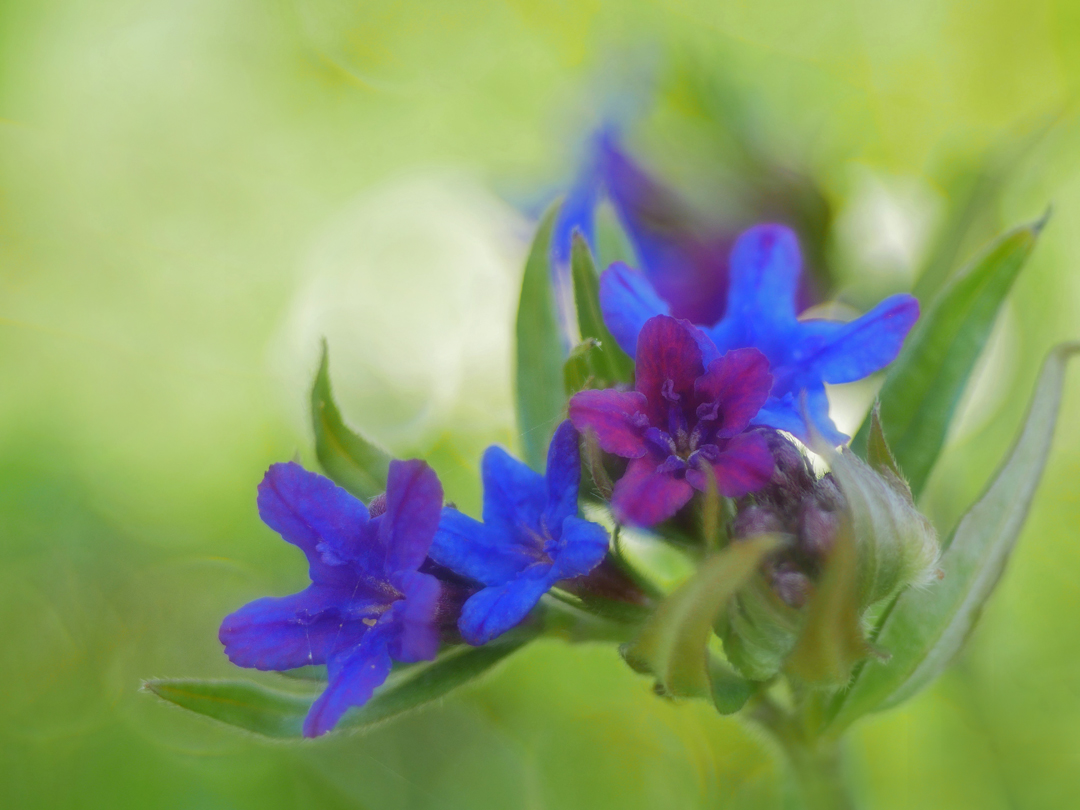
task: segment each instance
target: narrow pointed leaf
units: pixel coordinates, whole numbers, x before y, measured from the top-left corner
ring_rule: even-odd
[[[1006,296],[1033,249],[1043,221],[1015,229],[998,240],[990,249],[950,281],[921,317],[897,360],[892,364],[879,395],[881,425],[914,496],[918,498],[943,445],[952,416],[991,331]],[[851,445],[861,457],[866,457],[870,421],[865,422]]]
[[[250,732],[278,739],[301,739],[304,719],[315,697],[278,691],[249,681],[225,681],[182,679],[162,679],[145,682],[144,688],[165,700],[188,710]],[[430,665],[411,667],[379,689],[364,706],[349,711],[337,726],[337,730],[363,728],[433,701],[481,675],[528,642],[534,634],[521,633],[482,647],[464,647],[448,652]]]
[[[428,666],[411,668],[398,680],[379,690],[364,706],[351,710],[339,724],[338,729],[354,729],[368,726],[430,702],[477,678],[526,644],[535,636],[535,631],[528,627],[520,632],[508,635],[481,647],[462,647],[447,653]]]
[[[624,653],[629,664],[638,671],[651,673],[665,692],[674,696],[705,697],[712,695],[713,689],[708,666],[708,646],[714,623],[729,601],[756,570],[764,556],[776,548],[781,540],[771,535],[761,535],[734,543],[704,562],[693,577],[662,602]]]
[[[785,664],[785,670],[800,680],[815,685],[835,686],[846,683],[855,665],[871,652],[860,623],[858,553],[850,517],[842,521],[821,578],[807,605],[806,621],[789,659]]]
[[[883,618],[874,640],[877,646],[892,654],[889,663],[869,660],[856,674],[851,687],[834,701],[832,729],[838,733],[861,715],[898,704],[923,688],[943,671],[961,647],[975,623],[983,604],[994,590],[1022,528],[1049,453],[1059,406],[1067,358],[1080,351],[1080,343],[1055,347],[1044,364],[1020,436],[983,496],[961,519],[939,563],[941,579],[924,588],[902,591]]]
[[[711,684],[711,695],[715,707],[720,715],[729,715],[737,713],[746,704],[754,689],[754,684],[737,673],[729,666],[714,655],[710,655],[708,661],[708,667]]]
[[[889,471],[899,480],[903,480],[902,473],[885,437],[880,417],[880,402],[878,401],[871,410],[866,459],[870,466],[878,472]]]
[[[327,343],[323,341],[320,365],[311,393],[311,413],[314,430],[316,455],[323,469],[332,480],[359,498],[367,500],[385,491],[390,458],[387,453],[346,426],[333,399],[329,380]]]
[[[584,389],[594,387],[596,376],[591,356],[598,353],[598,345],[595,339],[588,338],[572,349],[564,365],[564,388],[568,397]]]
[[[197,680],[193,679],[163,679],[144,682],[143,688],[163,699],[180,707],[235,727],[268,737],[280,739],[298,739],[302,737],[303,722],[312,702],[311,697],[278,691],[250,681]]]
[[[530,251],[523,277],[516,322],[516,399],[518,422],[524,458],[535,470],[542,470],[550,438],[564,413],[567,399],[564,388],[564,353],[551,275],[550,248],[552,230],[558,206],[554,205],[545,215],[541,222]]]
[[[596,341],[597,351],[593,352],[595,368],[608,385],[618,382],[629,382],[633,372],[633,361],[619,347],[604,323],[599,302],[599,279],[587,242],[580,234],[574,234],[572,248],[571,268],[579,329],[583,340],[591,338]]]

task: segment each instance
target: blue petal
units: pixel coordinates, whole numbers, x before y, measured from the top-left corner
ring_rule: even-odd
[[[395,659],[404,662],[413,662],[434,659],[439,651],[440,633],[436,622],[442,589],[440,582],[433,576],[413,571],[409,571],[393,576],[393,585],[404,594],[404,599],[394,602],[390,621],[398,631],[389,646],[390,655]]]
[[[554,569],[552,575],[556,580],[570,578],[587,574],[603,560],[608,550],[609,542],[608,532],[603,526],[571,515],[566,518],[562,526],[561,542],[562,548],[554,561]]]
[[[602,173],[606,190],[633,245],[640,265],[655,291],[670,309],[663,312],[696,323],[714,323],[723,313],[728,281],[728,240],[707,232],[696,216],[674,191],[658,182],[618,147],[614,137],[609,135],[600,145]]]
[[[544,522],[550,533],[557,533],[567,516],[578,514],[578,497],[581,467],[580,460],[579,435],[569,420],[565,420],[557,428],[549,446],[545,477],[547,485],[547,504],[544,515]]]
[[[535,559],[523,553],[520,547],[511,542],[512,538],[503,532],[496,531],[455,509],[447,507],[443,511],[439,527],[429,553],[433,560],[459,574],[487,585],[503,584],[516,576]]]
[[[225,653],[235,665],[263,670],[286,670],[308,665],[325,663],[329,654],[335,649],[357,643],[367,628],[362,621],[365,607],[369,607],[371,616],[377,616],[380,599],[351,600],[349,593],[316,584],[299,593],[280,598],[267,597],[251,602],[223,619],[218,638],[225,647]],[[347,613],[352,621],[345,619]]]
[[[620,347],[632,358],[636,355],[638,336],[646,321],[655,316],[670,314],[669,306],[659,296],[644,274],[620,262],[615,262],[601,274],[599,287],[600,303],[604,322]]]
[[[599,183],[594,156],[590,158],[581,169],[573,185],[562,203],[553,228],[551,248],[552,261],[556,268],[567,268],[571,258],[573,232],[577,231],[583,235],[590,247],[595,253],[595,209],[598,201]]]
[[[331,730],[346,711],[353,706],[361,706],[369,700],[375,688],[384,683],[393,665],[388,650],[389,633],[387,626],[377,626],[367,633],[358,644],[347,651],[331,656],[328,661],[328,686],[313,704],[305,720],[303,731],[305,737],[317,737]]]
[[[258,508],[262,520],[289,542],[303,549],[308,559],[312,582],[327,584],[351,583],[355,578],[346,561],[357,562],[367,572],[377,574],[382,572],[382,551],[369,528],[369,514],[363,503],[327,478],[305,470],[298,464],[292,462],[271,465],[258,489]]]
[[[527,574],[500,586],[490,587],[475,594],[465,603],[458,625],[463,639],[469,644],[478,646],[488,642],[520,623],[555,581],[550,577],[551,568],[545,566],[540,570]]]
[[[748,332],[747,339],[769,356],[769,350],[761,344],[759,337],[766,337],[776,330],[787,330],[795,322],[797,289],[799,281],[801,260],[796,235],[788,228],[782,225],[764,224],[748,229],[736,241],[731,258],[731,277],[725,320],[739,325]],[[724,345],[718,340],[718,348],[723,351],[737,346]],[[724,333],[717,336],[730,340],[732,335]]]
[[[882,368],[894,360],[899,352],[908,333],[919,316],[919,303],[914,297],[906,294],[898,294],[884,300],[868,313],[848,323],[834,325],[820,340],[820,347],[804,361],[806,368],[812,368],[823,381],[830,383],[845,383],[861,379]],[[811,321],[808,326],[820,326]]]
[[[544,478],[525,464],[515,459],[498,446],[491,446],[485,451],[482,461],[482,476],[484,492],[483,519],[490,529],[517,538],[523,528],[537,529],[547,501],[547,492]]]
[[[804,442],[808,441],[806,427],[796,398],[793,393],[788,392],[782,397],[773,396],[769,398],[758,413],[751,421],[751,425],[768,427],[789,432]]]
[[[386,550],[386,573],[416,570],[426,557],[439,523],[443,497],[442,487],[434,471],[424,462],[417,460],[405,461],[391,461],[388,474],[386,512],[380,519],[379,534],[381,542]]]

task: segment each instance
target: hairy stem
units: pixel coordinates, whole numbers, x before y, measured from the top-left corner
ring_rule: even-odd
[[[768,731],[783,753],[797,795],[803,810],[854,810],[855,805],[843,775],[841,759],[841,745],[840,740],[818,737],[807,730],[798,717],[787,712],[764,696],[749,715],[754,721]]]

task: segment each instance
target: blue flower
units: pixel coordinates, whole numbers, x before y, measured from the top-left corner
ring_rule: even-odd
[[[672,190],[658,181],[621,149],[614,126],[610,124],[599,129],[591,138],[588,149],[556,220],[552,238],[552,259],[556,270],[569,266],[573,232],[581,232],[595,252],[595,222],[597,205],[603,197],[610,201],[631,241],[649,282],[671,308],[666,314],[695,323],[714,322],[722,314],[728,286],[727,262],[733,235],[732,229],[719,223],[705,222]]]
[[[371,515],[363,503],[331,481],[294,463],[272,465],[258,488],[258,509],[264,522],[307,555],[311,586],[288,597],[259,599],[224,618],[218,635],[230,660],[236,665],[264,670],[286,670],[308,665],[328,665],[328,685],[307,714],[303,735],[313,738],[331,730],[348,708],[363,705],[391,671],[392,658],[406,663],[435,658],[439,645],[438,615],[442,586],[434,576],[417,571],[425,559],[438,524],[443,492],[437,476],[423,461],[391,461],[384,514]]]
[[[484,494],[482,523],[452,508],[445,508],[430,553],[432,560],[485,586],[465,602],[458,626],[464,640],[473,645],[484,644],[518,624],[557,581],[585,575],[600,563],[608,550],[608,536],[604,527],[578,517],[578,492],[580,477],[579,437],[568,420],[558,427],[549,448],[546,475],[541,476],[497,446],[489,447],[482,459]]]
[[[800,253],[794,232],[782,225],[762,224],[745,231],[735,243],[730,260],[730,285],[724,317],[716,323],[698,323],[715,348],[703,343],[706,362],[734,348],[755,347],[767,356],[774,379],[771,396],[753,423],[786,430],[803,439],[809,439],[808,425],[803,421],[803,397],[807,416],[822,436],[837,445],[847,440],[830,419],[824,384],[853,382],[877,371],[895,359],[906,336],[920,314],[918,302],[912,295],[900,294],[892,296],[861,317],[847,323],[822,320],[798,320],[796,300],[800,274]],[[606,324],[621,347],[634,357],[641,328],[653,316],[670,313],[670,307],[643,273],[618,262],[603,272],[600,284],[601,306]]]

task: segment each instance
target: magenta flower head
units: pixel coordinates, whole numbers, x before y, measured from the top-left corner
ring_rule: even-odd
[[[720,352],[754,346],[767,356],[774,378],[772,397],[754,423],[789,431],[805,441],[811,436],[804,414],[822,436],[837,446],[848,438],[837,430],[829,415],[825,384],[847,383],[861,379],[893,362],[920,313],[916,298],[903,293],[889,297],[869,312],[848,323],[821,320],[798,320],[797,294],[802,267],[797,238],[787,226],[765,223],[746,230],[736,242],[731,254],[729,287],[724,317],[715,323],[703,322],[699,324]],[[604,319],[619,345],[633,357],[639,333],[649,318],[672,310],[644,274],[618,262],[603,272],[599,288]]]
[[[482,463],[484,494],[482,523],[450,507],[445,508],[431,551],[433,561],[484,586],[464,604],[458,626],[463,639],[472,645],[483,645],[520,623],[555,582],[586,575],[604,559],[608,549],[608,533],[602,526],[578,517],[578,494],[580,479],[579,434],[567,420],[558,427],[549,446],[546,473],[543,477],[495,445],[486,449]]]
[[[671,517],[691,499],[694,490],[707,491],[709,479],[707,467],[711,467],[722,495],[735,498],[763,487],[771,479],[775,464],[764,436],[747,428],[769,396],[773,381],[765,355],[753,348],[733,350],[705,365],[702,347],[712,349],[706,337],[688,322],[663,315],[646,320],[637,339],[635,391],[625,392],[613,389],[581,391],[572,397],[569,407],[570,420],[581,432],[593,432],[602,450],[631,460],[624,475],[613,488],[611,507],[618,522],[648,527]]]
[[[390,462],[384,514],[372,515],[362,502],[328,479],[290,463],[272,465],[258,488],[260,518],[286,540],[305,551],[312,585],[299,593],[282,598],[268,597],[257,600],[224,618],[218,635],[233,664],[263,670],[286,670],[308,665],[327,665],[328,687],[313,704],[303,726],[304,736],[316,737],[332,729],[348,708],[364,704],[389,675],[392,659],[407,662],[435,659],[440,641],[438,621],[443,586],[434,576],[419,572],[438,526],[443,491],[435,473],[421,460]]]

